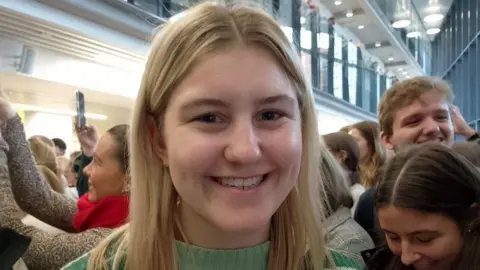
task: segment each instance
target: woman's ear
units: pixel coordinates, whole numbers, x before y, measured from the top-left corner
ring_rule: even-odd
[[[165,148],[166,145],[164,141],[163,135],[158,125],[157,126],[157,121],[155,121],[154,116],[149,116],[148,121],[148,129],[150,138],[153,144],[152,147],[154,152],[162,161],[165,166],[168,166],[168,157],[166,147]]]

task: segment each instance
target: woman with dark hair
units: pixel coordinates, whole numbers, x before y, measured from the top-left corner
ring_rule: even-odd
[[[367,189],[368,189],[376,185],[377,179],[377,173],[379,169],[383,164],[385,160],[385,151],[380,142],[379,135],[378,124],[372,121],[363,121],[350,126],[348,133],[356,139],[360,149],[359,163],[360,169],[360,180],[362,185]]]
[[[398,153],[385,167],[381,175],[375,198],[375,206],[377,210],[380,226],[384,233],[389,249],[382,253],[392,252],[388,261],[378,253],[369,261],[370,269],[411,269],[434,270],[453,269],[470,270],[479,269],[480,243],[480,211],[478,203],[480,202],[480,173],[472,164],[453,150],[439,144],[428,144],[414,146],[405,152]],[[379,260],[383,260],[382,265],[377,264]]]
[[[353,205],[351,208],[352,215],[354,212],[360,196],[365,192],[365,188],[360,184],[360,179],[358,169],[359,147],[357,143],[353,137],[344,132],[335,132],[323,136],[326,145],[329,150],[336,158],[342,166],[347,175],[348,175],[350,192],[353,199]]]
[[[353,218],[349,210],[353,205],[353,200],[348,187],[346,176],[343,172],[341,167],[331,152],[325,151],[321,153],[322,159],[321,171],[323,177],[326,195],[321,194],[321,197],[324,198],[326,209],[326,219],[325,224],[327,228],[327,246],[343,254],[356,259],[358,263],[364,264],[361,255],[362,251],[370,249],[374,247],[374,243],[368,234]]]

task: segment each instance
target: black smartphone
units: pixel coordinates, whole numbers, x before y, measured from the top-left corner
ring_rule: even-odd
[[[85,106],[84,95],[81,91],[77,90],[76,93],[76,105],[77,117],[77,121],[78,129],[84,129],[86,125],[85,110]]]

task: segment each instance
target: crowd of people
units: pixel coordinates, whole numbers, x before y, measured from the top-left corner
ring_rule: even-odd
[[[5,95],[0,94],[0,237],[9,236],[10,242],[0,242],[3,250],[16,250],[1,258],[17,269],[44,270],[110,269],[181,270],[223,269],[238,270],[358,270],[363,269],[472,270],[480,268],[477,258],[480,253],[480,174],[479,135],[466,123],[454,102],[453,90],[443,80],[424,76],[397,82],[380,98],[377,121],[363,121],[322,136],[318,135],[317,120],[311,87],[305,75],[297,52],[274,19],[262,11],[253,8],[204,3],[188,10],[183,17],[165,24],[154,38],[130,124],[114,126],[100,137],[93,126],[75,130],[82,149],[65,158],[66,145],[62,140],[35,136],[27,139],[22,122]],[[455,142],[456,135],[464,141]]]

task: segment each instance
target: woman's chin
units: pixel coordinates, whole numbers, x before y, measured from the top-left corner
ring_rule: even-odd
[[[97,200],[97,198],[95,194],[90,191],[88,194],[88,200],[91,202],[96,202]]]

